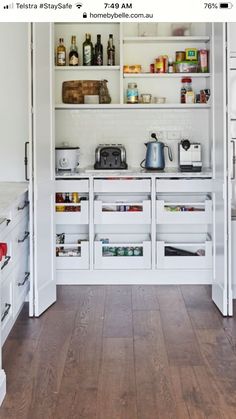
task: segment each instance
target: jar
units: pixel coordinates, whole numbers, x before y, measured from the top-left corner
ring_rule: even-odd
[[[181,103],[186,103],[186,93],[188,92],[192,92],[192,79],[187,77],[182,79],[181,96]]]
[[[80,199],[79,201],[79,196],[78,192],[73,192],[72,195],[72,202],[75,203],[79,203]]]
[[[180,62],[185,61],[185,51],[176,51],[176,62]]]
[[[128,83],[127,94],[127,103],[130,104],[137,104],[138,102],[139,97],[137,85],[136,83]]]
[[[152,99],[152,95],[147,93],[143,94],[141,94],[141,103],[146,104],[150,104]]]

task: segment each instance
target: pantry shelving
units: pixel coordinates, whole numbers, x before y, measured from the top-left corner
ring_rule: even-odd
[[[110,66],[104,65],[102,66],[61,66],[56,66],[54,67],[55,71],[68,71],[72,72],[83,71],[95,71],[93,72],[102,71],[119,71],[121,67],[119,66]]]
[[[183,104],[175,103],[167,104],[169,103],[161,104],[143,104],[138,104],[101,104],[97,105],[77,104],[57,104],[55,107],[56,110],[83,110],[88,109],[92,110],[105,109],[131,109],[129,110],[138,109],[177,109],[181,110],[186,109],[200,109],[198,110],[206,109],[210,109],[212,105],[208,104]]]
[[[207,78],[211,76],[211,74],[209,73],[124,73],[123,76],[125,78],[149,78],[153,79],[166,78],[181,78],[185,77],[196,78]]]
[[[206,43],[210,41],[210,37],[208,36],[157,36],[153,37],[129,36],[131,37],[125,36],[123,39],[123,43],[175,43]]]

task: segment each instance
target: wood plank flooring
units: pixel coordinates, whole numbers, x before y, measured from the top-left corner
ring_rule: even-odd
[[[236,318],[223,318],[211,301],[210,288],[206,286],[65,286],[58,288],[58,302],[38,319],[29,319],[26,304],[3,348],[3,365],[7,375],[7,395],[0,410],[0,419],[205,419],[236,419]]]

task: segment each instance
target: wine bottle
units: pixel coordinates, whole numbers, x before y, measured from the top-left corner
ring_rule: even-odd
[[[57,46],[56,55],[56,65],[59,66],[65,66],[66,64],[66,49],[64,45],[64,40],[65,39],[61,38],[59,40],[59,45]]]
[[[91,36],[90,34],[86,34],[86,38],[83,44],[83,65],[86,66],[91,66],[93,63],[93,45],[91,41]]]
[[[111,34],[109,34],[109,37],[107,49],[107,65],[110,66],[114,66],[115,64],[115,47],[113,43],[113,35]]]
[[[97,36],[97,43],[95,45],[94,63],[94,65],[102,66],[103,64],[103,45],[101,43],[101,36],[99,33]]]
[[[72,36],[71,39],[71,45],[69,55],[69,66],[78,66],[79,64],[79,58],[78,49],[76,43],[76,36]]]

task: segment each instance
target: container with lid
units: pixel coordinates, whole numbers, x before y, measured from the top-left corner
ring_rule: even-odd
[[[137,85],[136,83],[128,83],[127,94],[127,103],[130,104],[138,104],[139,97]]]
[[[181,97],[181,103],[186,103],[186,95],[188,92],[192,92],[192,79],[189,77],[186,77],[182,78]]]
[[[57,172],[62,171],[69,171],[74,172],[78,168],[79,162],[79,147],[71,147],[66,143],[64,143],[60,146],[56,147],[56,170]]]

